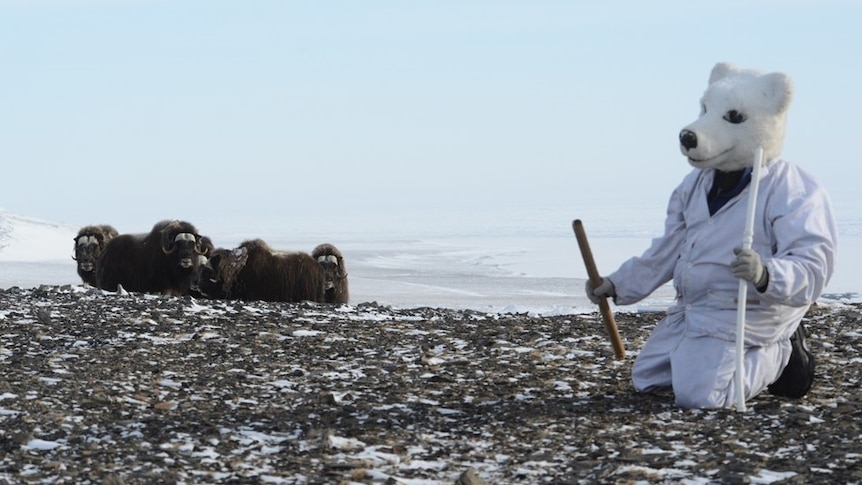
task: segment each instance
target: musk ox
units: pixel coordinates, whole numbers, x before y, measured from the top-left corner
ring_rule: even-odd
[[[348,303],[349,295],[347,273],[342,254],[334,245],[326,243],[316,246],[312,252],[312,257],[320,264],[324,271],[325,283],[324,301],[327,303],[333,303],[344,304]]]
[[[308,253],[276,251],[259,238],[244,242],[234,249],[216,248],[207,262],[198,268],[195,289],[202,294],[210,298],[223,299],[233,299],[249,301],[259,300],[273,302],[288,302],[311,301],[320,303],[324,302],[324,270]]]
[[[128,291],[165,294],[178,296],[188,293],[199,262],[198,256],[202,255],[201,238],[194,226],[187,222],[166,220],[156,224],[148,234],[124,234],[115,237],[106,245],[97,264],[97,283],[100,288],[111,291],[117,291],[118,284]]]
[[[209,237],[205,236],[201,236],[199,240],[201,250],[200,255],[204,256],[205,258],[209,258],[215,249],[214,245]]]
[[[92,286],[97,286],[96,279],[96,264],[106,244],[112,239],[118,235],[118,231],[113,227],[109,225],[89,225],[81,228],[74,240],[74,254],[71,258],[77,262],[77,272],[83,282]]]
[[[198,268],[206,263],[208,259],[212,254],[215,249],[215,247],[210,238],[206,236],[201,236],[200,241],[201,250],[197,257],[197,262],[196,264]],[[197,289],[196,280],[198,275],[197,270],[193,278],[190,290],[188,294],[195,298],[205,298],[206,296],[200,293],[201,292]]]

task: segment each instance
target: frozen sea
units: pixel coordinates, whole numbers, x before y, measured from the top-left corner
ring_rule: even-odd
[[[588,312],[596,309],[584,296],[586,270],[569,220],[536,221],[551,230],[538,230],[534,227],[512,227],[471,231],[402,231],[389,234],[345,231],[336,238],[312,235],[256,234],[277,248],[310,251],[319,242],[335,243],[344,254],[349,275],[351,303],[373,302],[398,308],[429,306],[497,312],[526,312],[550,315]],[[80,284],[72,258],[72,238],[78,228],[32,220],[0,211],[0,287]],[[625,260],[647,249],[662,221],[644,220],[622,214],[619,221],[598,218],[592,232],[588,220],[584,220],[592,251],[600,273],[609,273]],[[858,225],[846,225],[840,241],[838,267],[823,299],[831,301],[859,301],[862,283],[858,268],[862,267],[862,236],[857,233]],[[673,301],[673,289],[667,284],[639,304],[628,307],[617,307],[617,311],[662,311]],[[250,236],[217,232],[209,234],[218,246],[232,247]],[[625,224],[624,219],[639,221]]]

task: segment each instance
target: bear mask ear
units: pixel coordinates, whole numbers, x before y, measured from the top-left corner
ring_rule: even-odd
[[[762,89],[763,96],[769,102],[775,113],[782,113],[788,110],[793,94],[793,87],[790,78],[786,75],[782,73],[771,73],[761,77],[758,81]]]
[[[732,72],[737,72],[740,70],[736,66],[730,63],[725,62],[721,62],[716,64],[712,70],[711,73],[708,84],[712,84],[719,80],[729,76],[728,75]]]

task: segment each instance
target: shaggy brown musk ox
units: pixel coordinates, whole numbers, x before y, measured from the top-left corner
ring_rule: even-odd
[[[311,255],[323,268],[325,277],[325,287],[324,302],[330,303],[347,304],[349,299],[349,293],[346,266],[345,268],[344,259],[340,251],[333,244],[323,243],[314,248]]]
[[[170,221],[166,220],[156,224],[148,234],[122,234],[112,239],[105,247],[97,264],[97,283],[100,288],[111,291],[117,291],[119,284],[128,291],[165,294],[178,296],[188,293],[198,265],[198,256],[202,254],[201,237],[195,227],[190,223],[176,220]]]
[[[322,303],[325,281],[323,268],[308,253],[275,251],[264,240],[257,239],[244,242],[234,249],[216,248],[207,262],[199,267],[195,290],[210,298],[221,299],[235,299],[247,301],[291,302],[310,301]]]
[[[95,267],[98,260],[105,245],[112,239],[118,235],[118,231],[113,227],[109,225],[88,225],[81,228],[74,240],[74,254],[71,258],[77,262],[77,273],[81,278],[84,283],[97,287]]]

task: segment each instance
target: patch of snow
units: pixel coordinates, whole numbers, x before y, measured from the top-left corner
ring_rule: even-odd
[[[44,377],[40,377],[38,381],[46,385],[51,386],[55,385],[60,382],[60,379]]]
[[[174,381],[170,379],[164,379],[160,381],[159,380],[159,385],[163,387],[181,388],[182,387],[182,383]]]
[[[50,441],[38,439],[33,439],[28,441],[25,447],[32,450],[45,451],[52,450],[63,445],[55,441]]]
[[[295,337],[310,337],[319,335],[325,332],[314,330],[304,330],[300,329],[302,330],[296,330],[291,334]]]
[[[334,436],[331,435],[327,437],[328,444],[333,448],[345,451],[353,451],[362,449],[366,447],[365,443],[357,439]]]
[[[767,470],[760,470],[758,475],[749,477],[752,484],[769,484],[786,480],[798,474],[792,471],[784,472],[779,472]]]

